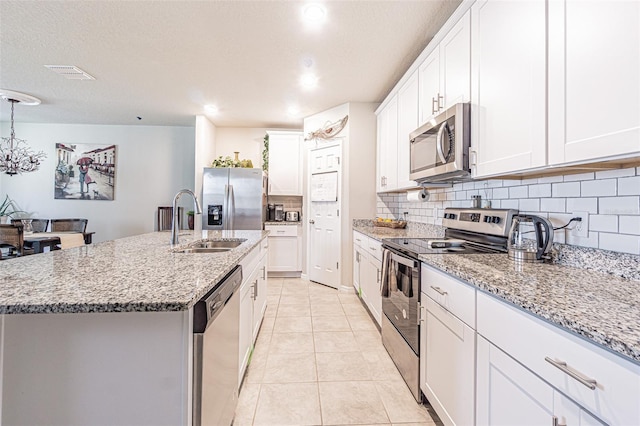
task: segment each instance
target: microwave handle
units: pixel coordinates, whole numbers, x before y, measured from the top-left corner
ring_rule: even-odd
[[[446,164],[448,159],[446,158],[445,158],[442,146],[442,138],[443,134],[448,126],[448,123],[445,121],[440,127],[438,131],[436,139],[436,143],[437,153],[442,163],[442,164]]]

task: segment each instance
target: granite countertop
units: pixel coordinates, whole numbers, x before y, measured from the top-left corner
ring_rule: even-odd
[[[169,232],[156,232],[62,250],[2,261],[0,268],[0,314],[110,312],[161,311],[177,311],[189,309],[268,235],[268,231],[205,231],[200,235],[194,235],[193,231],[181,231],[180,236],[181,247],[205,238],[214,239],[247,239],[240,246],[228,252],[218,253],[189,254],[172,252]]]
[[[302,226],[302,222],[300,221],[269,221],[265,222],[265,225],[274,226],[283,226],[287,225],[292,226]]]
[[[519,264],[510,260],[507,254],[428,254],[419,256],[421,261],[449,274],[561,328],[578,335],[640,365],[640,281],[635,279],[640,268],[640,257],[617,254],[617,266],[611,263],[611,252],[564,247],[572,252],[563,255],[576,265],[540,263]],[[445,228],[434,225],[408,223],[407,229],[376,228],[366,221],[354,221],[353,229],[378,240],[397,237],[442,237]],[[611,273],[601,271],[598,265],[612,269]],[[613,273],[615,269],[627,271],[621,275]]]

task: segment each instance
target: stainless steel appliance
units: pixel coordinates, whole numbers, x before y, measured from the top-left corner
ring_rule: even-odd
[[[399,238],[383,239],[382,294],[382,342],[417,401],[421,400],[419,382],[419,364],[420,290],[420,256],[431,254],[448,254],[477,253],[490,254],[507,252],[507,235],[513,217],[518,210],[504,209],[467,209],[447,208],[444,213],[443,224],[446,228],[444,238]]]
[[[546,259],[553,243],[553,225],[545,218],[532,215],[515,215],[512,220],[512,224],[510,229],[508,245],[508,254],[510,259],[521,262],[541,262]]]
[[[242,281],[242,269],[240,265],[233,270],[213,289],[194,306],[193,319],[193,426],[216,425],[230,426],[233,422],[238,396],[239,348],[239,329],[240,297],[237,291]]]
[[[287,211],[285,214],[285,220],[287,221],[296,222],[300,220],[300,213],[296,211]]]
[[[459,103],[446,110],[410,134],[410,179],[419,182],[441,182],[466,180],[470,178],[469,156],[470,138],[470,105],[466,103]]]
[[[285,216],[284,207],[282,204],[275,204],[275,221],[283,221],[285,220]]]
[[[268,211],[267,217],[267,221],[275,221],[275,208],[274,204],[268,204],[267,213]]]
[[[266,213],[266,180],[261,169],[237,168],[204,168],[203,175],[202,203],[204,210],[202,225],[202,230],[258,230],[262,229]]]

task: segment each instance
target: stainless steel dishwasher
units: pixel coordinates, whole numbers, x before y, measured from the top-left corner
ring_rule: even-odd
[[[223,425],[232,425],[238,397],[239,339],[239,315],[240,299],[238,289],[242,281],[242,269],[240,265],[233,270],[213,289],[194,306],[193,327],[193,426]]]

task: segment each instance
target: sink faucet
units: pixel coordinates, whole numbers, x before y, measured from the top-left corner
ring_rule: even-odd
[[[200,205],[196,196],[191,190],[187,189],[182,189],[174,197],[172,206],[173,216],[171,231],[171,245],[179,245],[178,236],[178,231],[179,210],[177,205],[178,201],[182,194],[187,194],[191,195],[194,201],[195,214],[201,214],[202,212]]]

